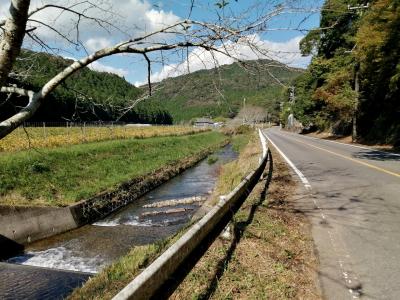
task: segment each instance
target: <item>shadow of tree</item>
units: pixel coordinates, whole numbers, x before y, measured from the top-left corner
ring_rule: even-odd
[[[396,161],[400,162],[400,156],[398,155],[387,152],[378,151],[372,150],[364,150],[353,154],[352,156],[356,158],[369,160],[382,161]]]
[[[258,207],[263,203],[266,197],[266,194],[272,178],[273,166],[273,161],[272,156],[270,150],[268,150],[268,172],[266,177],[262,180],[265,181],[259,200],[251,206],[249,214],[245,221],[233,223],[233,239],[228,249],[224,258],[218,262],[215,273],[213,274],[212,279],[205,291],[198,296],[198,299],[204,300],[209,299],[216,289],[220,279],[223,275],[229,263],[232,259],[232,257],[247,227],[253,222],[254,216],[256,212]]]

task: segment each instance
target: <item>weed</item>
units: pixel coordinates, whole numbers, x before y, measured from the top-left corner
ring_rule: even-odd
[[[210,166],[211,165],[217,162],[218,161],[218,157],[217,157],[214,155],[210,155],[207,160],[207,162]]]

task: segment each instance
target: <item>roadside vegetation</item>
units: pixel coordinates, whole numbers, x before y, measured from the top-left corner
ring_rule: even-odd
[[[163,126],[137,127],[121,126],[99,127],[33,127],[19,128],[4,138],[0,140],[0,152],[10,152],[24,150],[32,148],[49,148],[93,142],[108,140],[133,138],[137,139],[162,136],[178,136],[196,133],[209,130],[185,126]]]
[[[167,137],[157,137],[142,139],[131,139],[104,141],[49,149],[22,151],[15,153],[5,153],[0,156],[0,204],[15,205],[48,205],[65,206],[95,195],[100,192],[117,188],[123,182],[148,173],[209,148],[217,148],[226,140],[226,136],[217,132],[205,132],[191,135]]]
[[[295,101],[286,105],[283,110],[282,120],[286,121],[289,114],[294,113],[295,117],[305,126],[339,135],[347,135],[352,132],[353,122],[357,130],[357,138],[361,141],[368,143],[386,143],[399,147],[400,143],[400,73],[400,6],[398,1],[388,0],[375,0],[368,3],[354,0],[331,0],[325,1],[321,14],[320,28],[310,31],[299,44],[303,55],[313,55],[313,59],[305,72],[295,80]]]
[[[275,151],[272,151],[273,162],[267,165],[266,173],[273,171],[272,180],[267,177],[258,183],[235,216],[232,223],[233,235],[230,240],[218,238],[196,265],[175,292],[170,299],[307,299],[321,299],[317,283],[317,260],[314,252],[309,223],[306,217],[295,210],[293,206],[293,196],[295,189],[295,184],[286,165]],[[220,176],[230,179],[229,172]],[[243,153],[242,158],[249,152],[248,146]]]
[[[234,189],[242,180],[246,176],[258,166],[259,160],[261,153],[261,145],[259,140],[258,133],[252,133],[255,131],[251,129],[251,133],[233,135],[232,140],[233,148],[240,153],[238,159],[226,164],[222,166],[216,185],[211,198],[211,205],[215,205],[218,201],[220,195],[225,195]]]

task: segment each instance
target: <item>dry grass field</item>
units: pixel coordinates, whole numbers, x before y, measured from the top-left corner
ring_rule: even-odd
[[[137,138],[145,138],[161,136],[177,136],[190,134],[202,131],[205,129],[189,127],[191,126],[159,126],[137,127],[120,126],[98,127],[83,127],[21,127],[17,129],[12,133],[0,141],[0,152],[12,152],[34,148],[51,148],[84,143],[118,139]]]

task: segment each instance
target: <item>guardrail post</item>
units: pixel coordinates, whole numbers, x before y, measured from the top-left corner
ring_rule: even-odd
[[[232,240],[232,222],[229,222],[223,230],[219,236],[221,238],[224,240]],[[223,195],[219,197],[221,202],[225,201],[226,197],[227,196]]]

